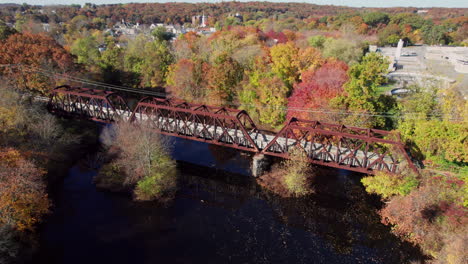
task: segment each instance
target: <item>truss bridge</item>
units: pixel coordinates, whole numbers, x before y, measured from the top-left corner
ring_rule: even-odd
[[[55,88],[51,93],[48,105],[49,111],[55,114],[75,118],[83,118],[108,123],[120,120],[124,120],[139,124],[144,124],[156,132],[167,135],[224,146],[263,155],[290,158],[293,149],[302,151],[311,163],[319,165],[370,174],[380,171],[392,173],[398,173],[408,166],[413,170],[417,170],[398,134],[389,131],[351,127],[339,124],[329,124],[316,121],[291,118],[278,133],[259,130],[246,111],[222,107],[217,107],[190,103],[175,99],[164,99],[153,97],[147,97],[140,100],[132,110],[124,98],[114,92],[73,87],[65,85]]]

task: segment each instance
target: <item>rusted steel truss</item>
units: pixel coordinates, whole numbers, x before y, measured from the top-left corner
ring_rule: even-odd
[[[163,134],[205,142],[219,145],[232,147],[246,151],[259,152],[257,145],[251,136],[257,129],[254,123],[245,111],[221,107],[222,108],[188,103],[183,101],[163,99],[151,97],[148,97],[141,100],[137,105],[131,117],[130,121],[141,123]]]
[[[400,172],[402,163],[407,163],[412,170],[417,171],[405,147],[402,142],[398,133],[393,133],[388,131],[373,129],[366,129],[341,125],[323,123],[316,121],[304,120],[292,118],[281,131],[277,133],[274,139],[261,151],[266,154],[286,158],[290,158],[291,149],[295,148],[304,152],[307,156],[310,162],[315,164],[371,174],[374,171],[384,171],[392,173]]]
[[[51,112],[62,115],[89,119],[109,123],[120,119],[129,120],[149,128],[163,134],[234,148],[247,151],[285,158],[292,158],[291,149],[298,149],[307,155],[309,161],[315,164],[371,174],[376,171],[384,171],[392,173],[400,172],[405,162],[413,171],[417,170],[400,138],[399,134],[382,130],[366,129],[293,118],[276,134],[258,130],[255,124],[245,111],[228,108],[189,103],[174,99],[164,99],[152,97],[143,98],[131,112],[124,99],[114,92],[66,86],[56,87],[52,92],[48,107]]]
[[[117,120],[120,118],[127,118],[131,115],[131,111],[123,98],[116,94],[115,92],[76,87],[72,87],[67,85],[56,87],[51,93],[48,108],[50,112],[60,115],[67,116],[90,119],[101,122],[109,123]]]

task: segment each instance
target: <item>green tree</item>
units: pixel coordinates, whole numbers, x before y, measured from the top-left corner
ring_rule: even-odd
[[[339,108],[353,112],[360,112],[368,116],[356,115],[352,114],[345,118],[344,122],[359,126],[372,127],[376,126],[380,127],[385,126],[385,119],[381,117],[371,115],[381,111],[389,110],[388,102],[383,104],[388,98],[377,94],[376,88],[387,81],[384,75],[387,71],[389,63],[381,54],[375,53],[368,53],[361,62],[350,67],[348,74],[350,79],[345,85],[345,89],[346,95],[342,95],[337,97],[332,100],[332,105]],[[393,107],[393,103],[390,105]]]
[[[402,38],[402,34],[401,30],[399,26],[395,24],[390,24],[378,33],[379,41],[379,45],[383,46],[388,44],[392,45],[398,43],[399,39]]]
[[[328,39],[322,35],[317,35],[308,38],[308,42],[310,46],[321,49],[324,47],[325,41]]]
[[[128,42],[128,46],[124,54],[124,67],[126,71],[132,72],[136,74],[140,74],[141,72],[142,65],[144,62],[145,55],[144,54],[145,46],[148,40],[144,35],[140,34],[134,39]]]
[[[165,84],[169,67],[173,61],[173,57],[171,53],[167,42],[156,40],[152,41],[144,35],[138,35],[134,40],[130,41],[124,55],[124,69],[137,75],[141,78],[140,86],[154,87],[161,86]]]
[[[363,15],[363,19],[366,24],[370,26],[375,27],[380,24],[386,24],[389,22],[389,18],[388,14],[380,12],[369,12],[371,13],[366,13]]]
[[[450,40],[448,34],[447,36],[448,29],[443,25],[436,25],[428,26],[430,25],[426,25],[421,28],[423,35],[423,39],[426,45],[427,44],[431,45],[442,44],[446,44],[450,43]]]
[[[77,62],[91,67],[99,65],[101,55],[98,48],[99,44],[94,36],[88,36],[86,37],[77,39],[71,46],[71,53],[77,57]]]
[[[402,117],[399,123],[398,128],[404,139],[414,144],[423,156],[427,159],[431,159],[437,161],[441,159],[453,162],[458,162],[462,163],[468,161],[468,151],[466,139],[468,138],[468,132],[463,119],[465,108],[467,104],[465,100],[457,93],[451,89],[444,91],[442,98],[435,87],[423,88],[414,86],[410,88],[411,92],[410,95],[403,99],[399,105]]]
[[[259,109],[259,120],[264,124],[268,124],[274,127],[282,125],[285,120],[286,114],[287,96],[289,92],[289,88],[282,82],[280,78],[269,73],[265,78],[259,80],[258,85],[256,88],[257,92]]]
[[[173,57],[168,46],[167,42],[156,41],[146,43],[144,51],[145,56],[142,63],[141,68],[142,86],[153,87],[161,86],[165,84],[168,71],[169,67],[173,61]]]
[[[285,120],[286,113],[285,109],[287,104],[287,97],[289,89],[280,78],[271,71],[271,65],[267,64],[268,57],[257,57],[253,69],[248,74],[248,83],[244,84],[242,89],[239,94],[239,100],[241,103],[241,108],[248,111],[252,118],[256,119],[262,123],[275,127],[281,125]]]
[[[73,17],[67,25],[67,31],[70,33],[67,33],[71,35],[81,31],[83,28],[87,28],[89,26],[88,23],[88,19],[86,16],[82,15],[78,15],[78,16]]]
[[[2,21],[0,21],[0,41],[3,40],[7,39],[9,36],[14,34],[18,32],[13,28],[12,28],[7,25]]]
[[[411,28],[415,29],[419,29],[425,25],[428,24],[433,24],[431,20],[426,20],[421,16],[417,14],[411,13],[398,13],[391,16],[390,21],[391,24],[402,25],[407,25],[411,26]]]
[[[96,17],[92,19],[92,22],[93,28],[100,30],[104,30],[106,26],[106,22],[103,18],[99,17]]]
[[[169,32],[166,31],[164,27],[158,27],[152,31],[151,34],[156,40],[161,42],[164,41],[169,41],[175,36],[173,33]]]
[[[124,77],[122,73],[123,65],[123,49],[115,45],[112,41],[108,41],[106,48],[101,54],[100,63],[99,62],[103,76],[104,81],[108,83],[112,83],[119,84],[122,82]]]
[[[365,187],[368,193],[375,193],[380,195],[384,198],[389,198],[394,195],[399,195],[403,196],[408,194],[414,189],[418,186],[419,182],[414,175],[405,175],[407,176],[386,173],[382,172],[378,172],[373,176],[364,177],[361,181]]]

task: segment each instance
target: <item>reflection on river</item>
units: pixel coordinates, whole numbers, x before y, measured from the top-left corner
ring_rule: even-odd
[[[180,189],[174,201],[165,207],[150,203],[135,203],[125,195],[111,193],[97,190],[91,182],[96,170],[85,169],[84,162],[78,162],[69,172],[62,185],[57,188],[54,212],[41,229],[40,250],[33,263],[249,263],[403,263],[418,257],[418,251],[389,234],[389,228],[382,225],[376,212],[375,198],[366,195],[359,181],[359,176],[342,171],[324,169],[316,179],[316,194],[303,199],[283,199],[262,190],[248,174],[249,157],[223,148],[182,140],[175,140],[174,157],[179,160]]]

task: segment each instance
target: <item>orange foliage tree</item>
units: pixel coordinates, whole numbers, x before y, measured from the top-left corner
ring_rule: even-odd
[[[26,159],[16,149],[0,149],[0,225],[8,225],[19,230],[32,230],[35,224],[41,221],[41,216],[47,213],[50,206],[50,202],[46,193],[46,188],[43,179],[45,172]]]
[[[59,44],[52,38],[43,34],[37,34],[26,33],[11,35],[8,39],[0,42],[0,64],[16,64],[22,66],[9,69],[4,68],[0,69],[0,73],[10,75],[11,80],[19,87],[29,90],[36,91],[45,94],[53,87],[55,83],[54,79],[49,76],[48,72],[68,73],[74,69],[73,57]],[[37,68],[43,69],[37,73]]]

